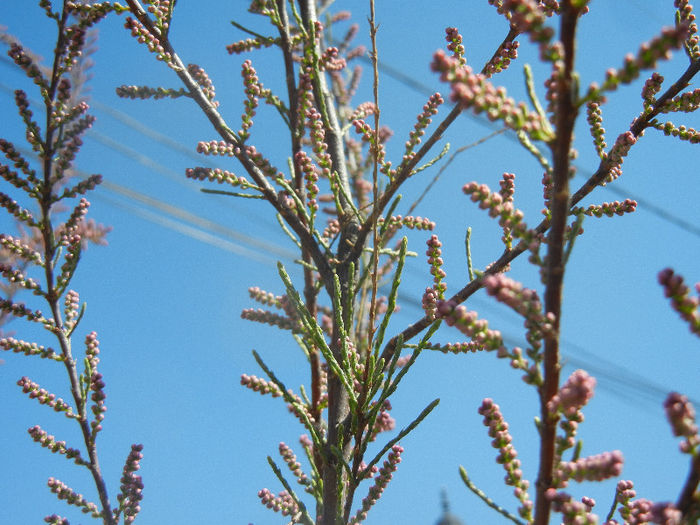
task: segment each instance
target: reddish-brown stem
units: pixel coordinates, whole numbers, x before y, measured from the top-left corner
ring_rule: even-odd
[[[577,115],[576,99],[577,95],[574,74],[576,25],[579,13],[569,0],[562,4],[560,18],[560,37],[563,50],[563,65],[556,76],[555,139],[552,146],[553,168],[553,182],[550,211],[551,217],[546,264],[546,283],[544,295],[545,311],[553,316],[552,329],[544,338],[543,383],[539,388],[541,422],[539,427],[540,439],[540,464],[536,484],[535,525],[548,525],[552,502],[544,495],[551,486],[554,466],[557,419],[551,416],[548,409],[548,404],[558,391],[560,378],[559,341],[563,280],[565,271],[564,254],[564,239],[569,211],[569,181],[573,130]]]
[[[685,483],[675,507],[682,512],[684,518],[689,519],[696,513],[700,512],[700,504],[697,499],[697,491],[700,484],[700,454],[696,454],[691,460],[690,469]]]

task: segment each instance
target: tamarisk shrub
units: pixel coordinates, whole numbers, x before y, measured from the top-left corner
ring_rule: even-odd
[[[125,6],[109,2],[68,4],[85,17],[128,11],[123,24],[139,44],[179,78],[183,87],[120,86],[116,94],[127,99],[191,97],[212,126],[215,136],[202,137],[195,149],[204,159],[185,171],[188,178],[206,183],[206,192],[236,198],[254,198],[272,206],[285,233],[298,249],[299,273],[278,263],[279,291],[249,288],[250,299],[260,306],[243,310],[242,318],[288,331],[309,376],[305,387],[288,386],[285,370],[273,370],[262,351],[253,353],[261,372],[242,374],[240,384],[255,392],[282,400],[303,429],[298,444],[280,443],[279,459],[267,458],[278,489],[260,488],[259,502],[292,523],[326,524],[371,522],[373,510],[411,447],[410,433],[437,407],[438,399],[416,409],[412,420],[397,422],[391,414],[393,401],[428,350],[466,354],[481,352],[506,360],[539,399],[535,411],[539,466],[525,465],[515,449],[529,446],[518,441],[496,399],[485,398],[478,409],[515,501],[507,502],[483,492],[463,467],[459,473],[468,488],[503,518],[518,523],[691,523],[698,518],[698,432],[691,403],[683,394],[671,393],[663,407],[691,467],[676,501],[656,503],[637,497],[632,481],[621,480],[604,511],[591,497],[572,497],[572,483],[620,478],[624,459],[619,451],[583,451],[580,436],[584,408],[593,396],[597,380],[581,369],[562,377],[561,330],[564,271],[584,222],[633,213],[638,205],[633,199],[582,204],[596,189],[621,177],[623,163],[644,133],[662,132],[694,145],[700,140],[697,130],[667,121],[668,112],[692,113],[699,105],[698,92],[688,86],[700,67],[697,28],[691,4],[677,0],[675,23],[625,58],[620,68],[602,71],[598,84],[583,84],[575,70],[576,31],[590,10],[587,1],[490,0],[503,19],[503,40],[484,63],[475,66],[458,28],[447,27],[445,50],[436,51],[430,64],[445,93],[429,95],[411,130],[394,134],[407,139],[395,156],[381,117],[374,3],[369,1],[370,51],[374,72],[372,101],[355,102],[360,70],[355,65],[366,50],[354,46],[355,25],[338,41],[335,28],[349,16],[332,2],[253,0],[247,9],[269,25],[258,31],[234,23],[249,36],[226,47],[231,55],[240,55],[242,106],[240,120],[227,120],[214,81],[201,65],[184,61],[169,34],[177,18],[176,2],[126,0]],[[538,221],[519,207],[517,166],[502,175],[497,188],[478,181],[462,184],[463,194],[496,223],[505,251],[481,271],[472,265],[470,240],[467,236],[467,283],[458,282],[443,259],[442,225],[407,211],[399,193],[448,152],[437,145],[462,112],[482,115],[504,127],[537,162],[543,214]],[[424,253],[428,264],[422,316],[404,328],[396,328],[396,311],[408,256]],[[481,289],[523,318],[525,345],[515,346],[471,308],[470,297]],[[631,124],[607,144],[603,124],[607,99],[645,75],[638,114],[630,115]],[[499,85],[499,74],[515,66],[520,46],[534,46],[548,78],[536,82],[533,70],[526,66],[524,100]],[[575,124],[585,110],[597,163],[587,180],[573,192]],[[697,334],[697,300],[673,270],[663,270],[658,277],[673,307]],[[278,114],[288,150],[286,166],[256,143],[256,134],[265,132],[256,113],[267,104]],[[284,91],[274,92],[256,66],[256,51],[273,47],[281,51]],[[654,69],[674,53],[687,55],[686,67],[667,81]],[[532,282],[520,283],[507,274],[525,252],[535,272]],[[427,248],[411,246],[397,234],[408,229],[423,233]],[[119,505],[124,508],[140,494],[125,480]],[[458,343],[438,344],[439,334],[458,334],[465,336]],[[209,161],[220,158],[237,161],[226,169],[211,167]],[[123,477],[132,476],[136,459],[130,455]],[[51,479],[51,490],[63,495],[63,485]],[[77,496],[68,502],[88,506]]]
[[[26,131],[26,139],[37,158],[34,162],[13,143],[0,138],[0,149],[8,162],[0,165],[1,176],[14,188],[13,196],[0,192],[0,204],[16,221],[20,235],[0,234],[1,257],[0,272],[6,281],[5,296],[0,301],[3,316],[20,318],[44,329],[54,341],[51,347],[5,335],[0,340],[0,347],[6,351],[50,361],[63,368],[68,380],[70,399],[64,400],[25,375],[17,383],[24,394],[72,421],[79,427],[82,450],[56,437],[38,424],[27,431],[34,441],[52,453],[61,455],[90,473],[98,499],[96,504],[68,484],[53,477],[48,478],[48,489],[62,500],[106,524],[132,523],[140,509],[142,482],[137,474],[142,448],[139,444],[132,445],[122,474],[120,490],[115,500],[110,501],[107,482],[100,467],[97,444],[106,411],[105,381],[99,370],[100,350],[96,332],[92,331],[79,338],[85,307],[78,293],[70,287],[86,244],[90,240],[102,242],[107,229],[85,220],[90,204],[84,196],[100,184],[102,177],[96,174],[76,182],[72,170],[85,133],[95,122],[75,80],[84,80],[85,62],[80,58],[88,43],[87,31],[107,14],[99,10],[81,10],[71,1],[55,7],[45,1],[39,3],[48,18],[55,23],[57,42],[51,67],[42,67],[35,55],[15,41],[10,42],[8,55],[36,86],[41,101],[36,109],[22,89],[15,90],[15,102]],[[13,300],[23,292],[32,294],[42,309]],[[68,519],[52,513],[43,520],[52,524],[68,524]]]

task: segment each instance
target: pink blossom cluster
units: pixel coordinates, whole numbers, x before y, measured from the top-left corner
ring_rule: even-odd
[[[48,81],[43,76],[39,67],[35,64],[31,58],[24,50],[22,46],[12,42],[8,51],[8,56],[19,66],[24,70],[28,77],[32,79],[36,85],[43,89],[49,90]]]
[[[489,429],[488,434],[492,439],[491,446],[499,452],[496,461],[503,466],[506,471],[505,483],[514,487],[514,494],[521,503],[519,510],[519,515],[530,522],[533,505],[528,493],[529,482],[523,478],[523,473],[521,469],[521,462],[517,458],[517,452],[513,446],[508,424],[503,417],[498,404],[494,403],[492,399],[485,398],[478,411],[483,417],[483,424]]]
[[[642,90],[641,95],[646,107],[652,106],[656,101],[655,96],[661,89],[664,78],[662,75],[655,71],[648,80],[647,78]]]
[[[65,4],[67,11],[73,14],[79,14],[94,24],[108,14],[108,13],[113,12],[120,14],[123,12],[128,11],[128,7],[123,6],[116,2],[105,1],[101,2],[96,2],[88,4],[80,2],[68,1]]]
[[[99,509],[94,503],[90,502],[81,494],[77,493],[67,485],[61,481],[52,477],[47,480],[47,484],[51,492],[55,494],[59,500],[64,500],[69,504],[82,508],[85,513],[89,513],[93,517],[99,518],[101,515]]]
[[[258,106],[258,98],[260,94],[260,89],[259,82],[256,70],[254,69],[250,60],[247,60],[242,63],[241,74],[243,80],[246,99],[244,103],[244,112],[241,116],[242,123],[239,135],[244,142],[250,135],[249,130],[253,124],[253,118],[256,114],[256,109]],[[212,96],[207,98],[213,99],[213,92]]]
[[[319,66],[321,70],[332,71],[336,72],[345,68],[347,64],[345,58],[340,57],[339,51],[337,47],[328,47],[323,52],[319,60]]]
[[[687,24],[682,24],[672,27],[664,28],[661,35],[641,45],[636,57],[630,54],[625,57],[623,67],[617,70],[609,68],[606,72],[606,79],[600,88],[593,83],[589,89],[589,94],[599,90],[615,90],[619,84],[628,84],[637,78],[642,70],[654,68],[659,60],[670,58],[671,50],[680,48],[688,35],[689,28]]]
[[[79,450],[73,448],[67,447],[65,441],[57,441],[53,435],[50,435],[40,427],[37,425],[27,430],[29,434],[35,442],[39,443],[43,447],[48,449],[52,452],[61,454],[72,460],[79,465],[88,465],[89,463],[82,458]]]
[[[432,235],[427,242],[428,247],[426,251],[427,261],[430,267],[430,272],[433,277],[434,284],[433,288],[437,294],[436,299],[443,299],[447,286],[444,280],[446,274],[442,267],[444,262],[441,256],[443,251],[441,250],[442,244],[437,235]]]
[[[437,313],[437,304],[440,299],[438,291],[433,287],[427,287],[422,297],[422,307],[427,317],[432,321],[436,319]]]
[[[39,310],[32,310],[22,303],[14,303],[10,300],[0,298],[0,310],[1,310],[15,317],[26,317],[28,321],[33,321],[45,323],[48,322],[43,316],[42,312]]]
[[[484,350],[484,346],[475,342],[472,341],[468,342],[453,343],[437,344],[432,344],[429,348],[440,351],[443,353],[451,353],[455,354],[466,353],[472,353]]]
[[[143,497],[142,493],[144,486],[141,476],[135,474],[140,468],[140,461],[143,457],[142,451],[144,446],[140,444],[133,444],[127,458],[120,481],[120,493],[117,498],[123,511],[125,525],[133,523],[137,515],[141,511],[140,503]]]
[[[66,294],[64,300],[64,305],[65,323],[68,327],[72,327],[78,315],[80,306],[80,298],[78,292],[73,290],[69,290]]]
[[[587,120],[593,140],[594,145],[598,154],[601,158],[604,157],[607,146],[605,139],[605,130],[602,126],[603,119],[602,117],[601,104],[605,101],[601,99],[602,100],[592,100],[586,103],[587,113]]]
[[[473,202],[478,202],[480,209],[487,210],[490,217],[494,218],[498,218],[500,226],[510,234],[517,238],[524,238],[529,236],[527,225],[524,221],[524,216],[523,212],[515,208],[510,197],[504,198],[502,194],[497,192],[492,192],[487,185],[474,182],[470,182],[463,187],[463,192],[468,195]]]
[[[524,325],[527,331],[526,338],[532,347],[532,357],[536,357],[542,338],[552,330],[553,316],[542,312],[542,305],[536,291],[523,287],[521,283],[513,280],[502,274],[496,274],[485,277],[483,284],[489,294],[524,317]],[[533,369],[529,369],[530,375],[529,380],[533,380],[540,375]]]
[[[436,93],[430,96],[428,102],[422,107],[423,111],[417,117],[417,121],[409,135],[409,139],[405,144],[405,152],[402,161],[402,165],[409,161],[414,157],[414,150],[421,142],[421,138],[425,133],[425,129],[429,126],[432,121],[431,117],[437,114],[439,107],[444,101],[440,93]]]
[[[690,113],[700,108],[700,88],[695,89],[681,94],[666,102],[662,107],[661,111],[664,112],[671,112],[670,111]]]
[[[0,234],[0,246],[2,249],[0,252],[4,251],[3,256],[8,258],[18,257],[25,261],[34,263],[39,266],[43,266],[43,256],[30,245],[26,241],[30,238],[17,238],[7,234]]]
[[[499,192],[503,198],[503,202],[513,202],[513,198],[515,189],[515,174],[511,173],[504,173],[500,182],[500,188]]]
[[[147,8],[148,12],[154,15],[159,22],[159,26],[163,28],[167,28],[169,24],[168,23],[169,12],[171,7],[171,3],[170,0],[153,0]]]
[[[90,424],[94,435],[102,430],[101,422],[104,420],[107,408],[105,405],[104,401],[106,397],[104,390],[105,385],[102,374],[96,371],[96,363],[97,359],[93,356],[87,356],[95,365],[92,369],[93,371],[90,377],[90,389],[92,393],[90,397],[93,402],[91,409],[93,415],[93,419]]]
[[[676,392],[673,392],[669,394],[664,403],[665,411],[674,435],[678,437],[682,437],[687,438],[680,444],[680,450],[684,453],[691,454],[695,454],[700,446],[700,437],[695,417],[696,415],[693,405],[687,397]]]
[[[58,412],[64,412],[67,417],[75,417],[72,407],[62,399],[42,388],[36,383],[30,380],[28,377],[24,376],[16,384],[21,387],[23,393],[28,394],[29,398],[33,399],[37,399],[39,403],[48,406]]]
[[[0,339],[0,348],[7,351],[12,351],[15,353],[22,353],[27,356],[32,355],[37,355],[42,358],[46,358],[58,360],[62,360],[61,356],[56,354],[54,350],[32,342],[27,342],[22,340],[18,340],[12,337],[7,337]]]
[[[125,21],[124,27],[131,32],[131,35],[136,38],[138,42],[144,44],[148,47],[149,51],[155,53],[158,60],[161,60],[168,64],[172,63],[172,57],[170,53],[165,51],[165,49],[158,38],[154,35],[139,21],[131,17],[127,17]]]
[[[50,525],[70,525],[69,520],[58,515],[54,514],[47,516],[44,518],[44,522],[45,522]]]
[[[401,460],[401,455],[404,450],[399,444],[393,446],[382,466],[374,478],[374,483],[370,488],[367,495],[362,501],[361,507],[353,518],[348,522],[351,524],[357,524],[361,523],[367,519],[367,515],[370,509],[379,499],[396,471]]]
[[[391,162],[386,160],[386,154],[383,142],[388,138],[386,130],[379,129],[379,135],[377,136],[374,129],[362,119],[357,119],[351,122],[356,132],[362,136],[363,141],[370,144],[370,152],[374,155],[376,150],[377,161],[381,172],[388,176],[392,176]]]
[[[558,49],[559,45],[548,45],[554,34],[553,28],[545,26],[546,18],[558,10],[558,2],[550,0],[545,1],[531,0],[489,0],[490,4],[494,5],[499,13],[505,15],[513,29],[519,33],[528,33],[532,42],[539,44],[541,60],[553,61],[558,59],[561,55]],[[588,11],[586,6],[577,7],[572,5],[571,7],[577,9],[581,15]]]
[[[255,146],[249,145],[251,146],[245,145],[243,150],[255,166],[261,170],[263,174],[271,178],[275,179],[279,177],[283,177],[283,174],[273,166],[269,162],[262,153],[258,152]]]
[[[573,372],[548,403],[547,407],[550,414],[562,414],[569,419],[574,419],[582,422],[583,417],[580,413],[581,410],[593,396],[596,383],[595,378],[589,375],[586,371],[580,369]]]
[[[650,524],[667,525],[681,525],[682,521],[682,513],[671,503],[655,503],[644,498],[640,498],[629,503],[625,509],[625,525],[646,525]],[[623,509],[620,509],[620,513],[623,514]]]
[[[544,129],[537,113],[529,111],[524,101],[516,105],[514,100],[507,96],[505,88],[501,87],[497,88],[487,80],[484,75],[474,73],[469,66],[462,66],[457,59],[447,56],[441,49],[434,54],[431,66],[432,70],[440,73],[442,81],[449,82],[452,88],[451,99],[465,109],[471,109],[476,113],[485,112],[490,121],[502,120],[507,127],[517,131],[521,130],[537,138],[544,138],[543,133]]]
[[[515,60],[518,56],[519,41],[505,41],[498,49],[496,53],[492,58],[485,66],[483,70],[485,77],[489,78],[495,74],[503,71],[508,68],[512,60]]]
[[[276,43],[276,39],[268,38],[263,39],[259,38],[247,38],[226,46],[226,49],[229,54],[238,54],[256,49],[259,49],[263,47],[270,47]]]
[[[609,203],[603,203],[599,205],[591,205],[582,212],[588,216],[594,216],[599,218],[603,216],[611,217],[615,215],[621,216],[627,213],[631,213],[636,210],[637,202],[631,199],[626,199],[622,202],[616,201]],[[575,210],[571,212],[575,215]]]
[[[479,319],[476,312],[469,311],[462,305],[458,305],[455,301],[449,300],[438,300],[436,304],[437,308],[437,316],[444,319],[448,326],[454,326],[465,335],[469,337],[476,343],[482,345],[485,350],[497,350],[504,346],[500,331],[488,329],[488,321]]]
[[[20,206],[17,201],[14,200],[5,194],[0,193],[0,206],[5,208],[10,213],[16,217],[19,221],[36,224],[33,214],[27,209]]]
[[[684,125],[675,126],[672,122],[668,121],[664,123],[656,123],[651,125],[654,127],[662,131],[666,136],[672,136],[677,137],[682,140],[685,140],[692,144],[700,143],[700,130],[696,130],[695,128],[689,128]]]
[[[696,17],[693,12],[693,8],[689,0],[675,0],[674,4],[677,9],[681,21],[688,24],[689,31],[689,35],[686,41],[686,46],[690,57],[692,61],[700,61],[700,39],[698,35],[698,27],[696,21]]]
[[[320,175],[328,180],[331,175],[333,166],[331,157],[328,151],[328,146],[325,139],[325,131],[321,114],[315,107],[311,106],[306,112],[306,124],[310,131],[312,144],[312,148],[320,166],[321,170]]]
[[[682,276],[677,274],[670,268],[666,268],[658,274],[658,281],[664,289],[664,293],[667,298],[671,299],[671,305],[689,325],[692,332],[700,336],[700,311],[699,313],[700,299],[698,296],[690,297],[690,288],[686,285]],[[700,283],[696,283],[695,288],[696,292],[700,295]]]
[[[210,78],[204,69],[196,64],[188,64],[187,69],[189,73],[197,83],[206,97],[210,100],[215,107],[218,107],[219,103],[214,101],[215,95],[215,88]]]
[[[350,123],[355,120],[364,120],[367,116],[372,115],[376,112],[376,105],[372,102],[367,101],[360,104],[356,107],[349,118]]]
[[[238,176],[231,172],[217,168],[212,169],[210,168],[197,167],[192,169],[188,168],[186,171],[186,177],[191,179],[203,181],[217,182],[219,184],[227,183],[235,187],[240,187],[244,189],[250,188],[259,189],[258,187],[250,183],[244,176]]]
[[[499,301],[509,306],[515,311],[524,317],[544,325],[547,321],[541,313],[542,307],[539,297],[536,291],[528,288],[524,288],[522,284],[502,274],[490,275],[485,277],[483,283],[488,294],[494,297]],[[549,329],[545,326],[543,326],[544,331]]]
[[[253,375],[241,374],[240,384],[256,392],[263,394],[269,394],[273,397],[282,397],[283,394],[276,384],[273,383]]]
[[[463,45],[463,39],[457,28],[453,27],[449,27],[445,29],[446,35],[446,41],[448,42],[447,49],[453,53],[453,57],[459,60],[462,65],[466,65],[467,62],[465,56],[465,49]]]
[[[51,111],[51,117],[54,123],[58,125],[72,121],[78,117],[87,113],[89,106],[84,100],[72,107],[67,107],[61,103],[67,101],[70,96],[70,91],[59,92],[58,92],[56,97],[66,97],[66,101],[57,101]],[[70,82],[66,79],[61,79],[66,81],[59,83],[59,88],[70,89]]]
[[[241,151],[239,147],[228,143],[222,140],[218,141],[213,140],[208,142],[200,141],[197,145],[196,152],[208,155],[212,155],[227,156],[231,157],[240,155]]]
[[[370,435],[370,441],[374,441],[379,433],[386,432],[394,430],[397,421],[391,416],[390,411],[393,407],[388,399],[384,401],[382,408],[378,414]]]
[[[563,488],[568,485],[568,481],[572,480],[577,482],[590,481],[601,481],[618,476],[622,472],[623,460],[621,451],[613,451],[583,458],[568,462],[562,461],[557,467],[555,476],[558,487]]]
[[[317,184],[319,178],[313,165],[311,158],[302,150],[295,154],[296,165],[303,175],[305,184],[307,199],[307,205],[313,214],[318,210],[318,204],[316,197],[319,192],[319,188]]]
[[[256,286],[257,287],[249,287],[248,292],[250,297],[260,303],[269,306],[274,306],[280,308],[283,300],[283,296],[277,296],[271,292],[267,292],[263,290]]]
[[[296,456],[290,447],[283,442],[279,443],[279,452],[284,461],[289,469],[296,478],[298,483],[305,486],[309,486],[310,481],[306,474],[301,470],[301,465],[297,460]]]
[[[624,159],[627,155],[632,147],[636,142],[638,138],[630,131],[628,131],[619,135],[609,153],[604,153],[603,158],[609,171],[609,173],[605,180],[607,182],[611,182],[620,176],[622,172],[621,169]]]
[[[399,227],[403,226],[411,229],[429,231],[433,230],[435,227],[435,223],[429,219],[424,217],[408,215],[410,216],[397,215],[389,217],[389,223],[390,227]],[[378,218],[378,224],[381,225],[385,222],[384,218]]]
[[[297,331],[300,329],[299,324],[297,321],[286,316],[279,315],[266,310],[260,309],[247,308],[242,311],[241,318],[247,320],[261,323],[287,330]]]
[[[279,512],[284,516],[296,515],[299,511],[298,506],[290,494],[286,491],[282,491],[276,496],[268,489],[264,488],[259,491],[258,494],[262,504],[275,512]]]
[[[340,232],[340,222],[336,219],[329,219],[327,225],[322,234],[323,239],[330,239],[336,237]]]
[[[27,290],[34,290],[37,295],[41,294],[41,287],[39,282],[30,277],[26,277],[22,271],[17,269],[12,268],[12,266],[4,263],[0,263],[0,273],[10,284],[17,285]]]
[[[29,190],[29,182],[23,178],[22,178],[14,171],[4,164],[0,164],[0,176],[14,186],[21,189]],[[8,146],[14,149],[11,144],[4,140],[0,139],[0,151],[7,152]]]
[[[559,492],[555,489],[551,488],[545,492],[545,496],[552,502],[552,508],[554,511],[562,514],[562,525],[598,525],[598,518],[591,511],[596,502],[593,499],[584,497],[580,502],[575,500],[568,494],[564,492]]]

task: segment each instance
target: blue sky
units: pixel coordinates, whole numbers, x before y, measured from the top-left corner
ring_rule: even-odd
[[[123,30],[123,18],[112,17],[101,25],[91,88],[92,113],[99,117],[77,159],[80,171],[103,174],[106,184],[93,195],[90,216],[113,227],[108,246],[88,248],[73,284],[89,306],[77,342],[90,330],[98,331],[108,410],[98,449],[113,499],[130,443],[144,443],[144,499],[138,523],[253,523],[260,525],[286,522],[258,503],[258,489],[282,490],[265,461],[283,440],[301,454],[297,439],[302,430],[281,402],[244,390],[238,383],[241,373],[262,375],[250,353],[254,348],[290,387],[309,383],[302,356],[287,334],[239,319],[242,308],[257,307],[246,295],[251,285],[282,294],[274,263],[280,259],[297,278],[292,246],[265,203],[201,194],[199,184],[184,179],[185,168],[206,163],[194,151],[197,141],[218,138],[191,101],[127,101],[116,98],[115,87],[122,84],[179,86],[177,77]],[[625,161],[623,178],[589,196],[584,204],[638,197],[638,212],[613,219],[587,219],[566,272],[563,328],[565,374],[583,366],[599,380],[582,429],[585,456],[620,448],[626,460],[622,478],[635,480],[640,497],[674,501],[688,469],[661,409],[666,392],[675,390],[700,400],[698,342],[668,305],[656,280],[657,271],[671,265],[691,283],[700,281],[697,191],[698,148],[648,130]],[[470,524],[502,521],[461,484],[457,468],[463,464],[477,485],[510,510],[517,508],[476,410],[485,396],[497,400],[510,424],[526,477],[533,481],[537,471],[537,444],[532,419],[538,412],[535,394],[507,364],[488,354],[453,356],[424,352],[392,402],[398,427],[406,425],[436,396],[441,405],[402,444],[406,450],[400,469],[366,523],[433,523],[440,515],[439,492],[445,487],[454,513]],[[54,511],[82,524],[90,521],[54,498],[44,484],[53,475],[95,500],[87,473],[31,443],[25,429],[37,424],[72,444],[79,438],[72,424],[24,397],[15,383],[24,374],[58,394],[67,397],[65,374],[57,364],[6,354],[0,370],[1,470],[0,523],[37,523]],[[542,205],[539,167],[506,133],[456,157],[416,213],[434,219],[442,244],[449,292],[459,290],[467,280],[463,231],[471,225],[474,265],[481,269],[502,253],[497,225],[463,195],[460,187],[473,180],[496,187],[503,172],[516,173],[515,203],[535,225]],[[485,1],[377,2],[379,59],[423,85],[447,96],[447,89],[429,69],[432,53],[444,45],[444,27],[457,26],[464,36],[468,62],[479,69],[507,32],[507,25]],[[240,66],[245,57],[228,55],[223,47],[245,36],[228,23],[232,20],[266,33],[265,21],[245,12],[246,2],[180,1],[171,35],[183,61],[201,64],[214,80],[223,113],[236,128],[243,105]],[[672,2],[597,0],[581,23],[578,63],[583,85],[604,79],[604,73],[673,21]],[[396,131],[387,153],[395,162],[427,95],[381,72],[382,121]],[[0,23],[47,60],[53,48],[54,31],[37,6],[14,1],[3,7]],[[35,100],[37,91],[7,60],[0,61],[0,135],[25,146],[11,91],[21,86]],[[420,293],[431,281],[423,255],[408,263],[402,291],[406,301],[389,328],[393,334],[420,317]],[[603,110],[609,145],[640,111],[642,80],[611,95]],[[287,142],[274,111],[262,107],[252,130],[252,144],[286,167]],[[467,302],[514,343],[523,340],[521,319],[480,292]],[[547,72],[536,64],[536,50],[523,43],[518,61],[496,79],[517,99],[523,99],[522,65],[531,62],[540,88]],[[478,117],[461,116],[443,138],[455,149],[489,135],[496,128]],[[282,94],[280,53],[268,49],[251,56],[263,84]],[[576,129],[579,173],[584,176],[598,166],[584,118]],[[614,482],[571,486],[572,494],[593,496],[604,516],[613,498]],[[368,2],[338,0],[333,10],[350,9],[361,26],[359,41],[366,43]],[[401,214],[438,172],[435,167],[408,181]],[[537,274],[524,259],[514,262],[511,276],[539,289]],[[669,81],[686,68],[686,57],[680,53],[659,68]],[[47,343],[46,336],[17,321],[8,327],[24,339]],[[422,255],[427,234],[410,234],[408,247]],[[370,73],[367,67],[356,103],[370,99]],[[435,341],[460,341],[459,333],[444,326]],[[673,115],[671,120],[698,128],[698,116]],[[3,232],[13,227],[7,216],[0,216]]]

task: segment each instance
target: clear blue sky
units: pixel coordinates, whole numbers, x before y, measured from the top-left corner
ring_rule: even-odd
[[[116,98],[113,88],[122,84],[179,86],[177,77],[125,32],[122,18],[112,17],[101,25],[90,103],[98,119],[77,159],[79,170],[104,174],[106,184],[93,195],[90,216],[113,227],[107,248],[92,247],[86,252],[73,285],[89,305],[80,329],[98,331],[108,410],[98,447],[112,498],[116,498],[122,465],[132,442],[144,443],[142,524],[283,524],[285,519],[262,507],[255,493],[261,488],[282,490],[266,463],[267,454],[278,460],[277,444],[286,441],[301,455],[298,439],[301,429],[282,403],[241,388],[241,373],[262,375],[250,353],[255,348],[290,387],[309,382],[297,345],[284,333],[239,319],[242,307],[258,307],[246,295],[251,285],[282,294],[274,263],[280,258],[295,275],[292,245],[280,231],[268,204],[201,194],[197,183],[185,180],[184,169],[206,163],[193,152],[197,141],[218,138],[192,101],[126,101]],[[661,404],[670,389],[700,400],[700,354],[697,340],[669,307],[655,278],[658,271],[670,264],[691,283],[700,281],[697,191],[698,149],[649,131],[624,162],[624,176],[608,189],[597,189],[585,204],[639,197],[638,212],[629,216],[586,220],[566,274],[563,332],[566,374],[582,366],[599,380],[582,429],[585,456],[620,448],[626,459],[622,478],[634,480],[640,496],[655,500],[675,500],[688,468],[667,426]],[[470,524],[503,521],[461,485],[457,468],[463,464],[480,487],[509,510],[517,509],[477,411],[483,397],[495,398],[509,422],[526,477],[534,481],[537,469],[537,445],[532,419],[538,412],[535,395],[505,363],[488,354],[453,356],[424,352],[392,403],[399,428],[409,422],[434,398],[441,397],[439,408],[402,444],[406,450],[400,469],[366,523],[432,524],[440,515],[439,490],[446,488],[453,512]],[[79,442],[74,425],[22,395],[15,383],[24,374],[62,396],[68,396],[64,371],[59,365],[7,354],[0,369],[0,523],[29,525],[56,511],[75,523],[91,522],[52,496],[44,484],[53,475],[96,500],[87,473],[32,443],[25,430],[37,423],[69,444]],[[503,172],[516,172],[516,202],[532,225],[539,221],[541,169],[507,136],[500,136],[457,157],[416,213],[436,220],[446,262],[448,292],[462,288],[467,276],[463,244],[465,227],[471,226],[474,264],[481,269],[501,254],[498,227],[462,194],[461,187],[472,179],[496,187]],[[507,24],[486,1],[398,2],[377,2],[379,58],[430,89],[448,93],[428,67],[433,52],[444,45],[444,27],[457,26],[464,36],[468,62],[479,68],[506,34]],[[223,47],[245,36],[229,24],[230,19],[267,33],[263,20],[246,12],[248,2],[180,1],[171,36],[183,60],[203,66],[214,81],[223,113],[236,128],[242,108],[241,56],[229,56]],[[621,0],[595,3],[581,24],[578,62],[583,84],[604,79],[605,68],[619,66],[626,54],[673,22],[672,2]],[[395,130],[388,157],[396,163],[408,133],[427,96],[388,76],[381,76],[382,121]],[[53,48],[54,29],[33,2],[4,2],[0,23],[47,59]],[[4,59],[0,63],[0,136],[25,145],[11,90],[22,87],[36,100],[36,90]],[[430,281],[423,255],[409,263],[402,291],[407,300],[391,326],[395,332],[420,317],[419,296]],[[639,112],[641,81],[612,95],[604,113],[609,145]],[[252,130],[252,143],[286,167],[286,140],[274,111],[262,107]],[[521,319],[480,293],[467,302],[511,341],[522,341]],[[464,116],[444,136],[455,149],[489,134],[493,128],[481,119]],[[251,55],[263,83],[283,95],[281,56],[276,50]],[[522,45],[521,59],[494,80],[522,99],[522,64],[537,57],[531,46]],[[572,494],[593,496],[603,517],[612,501],[615,483],[572,485]],[[577,131],[579,174],[586,175],[598,166],[584,119]],[[350,8],[361,27],[360,41],[367,42],[368,1],[335,2],[333,10]],[[402,213],[438,171],[434,167],[407,183]],[[513,264],[512,276],[538,288],[536,272],[522,259]],[[48,339],[18,321],[7,327],[23,339],[47,343]],[[687,58],[681,53],[660,68],[669,81],[685,68]],[[356,103],[370,99],[370,74],[367,68]],[[426,234],[412,234],[409,248],[423,254]],[[461,341],[457,332],[444,327],[436,341]],[[695,227],[691,229],[666,220],[647,203]],[[535,66],[536,81],[541,86],[547,71]],[[2,231],[13,228],[6,214],[0,216]],[[697,115],[685,118],[685,125],[700,127]]]

